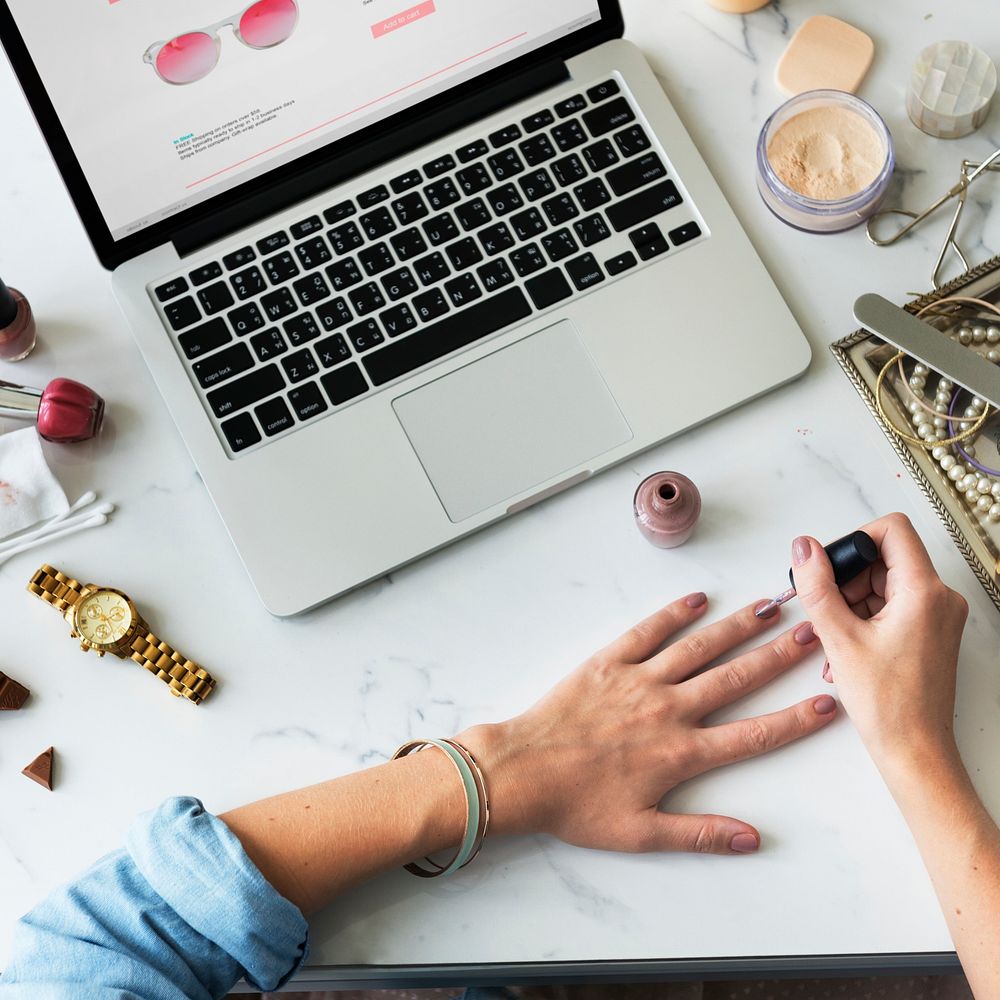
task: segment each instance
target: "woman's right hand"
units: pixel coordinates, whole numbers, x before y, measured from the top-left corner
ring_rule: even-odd
[[[969,606],[961,595],[947,587],[937,575],[924,546],[906,515],[893,513],[864,526],[879,548],[880,558],[872,567],[840,590],[834,581],[832,568],[820,542],[810,537],[796,538],[792,547],[792,565],[798,596],[819,637],[829,663],[824,676],[836,680],[839,696],[881,772],[889,780],[901,770],[908,772],[931,761],[960,766],[953,728],[957,658]]]

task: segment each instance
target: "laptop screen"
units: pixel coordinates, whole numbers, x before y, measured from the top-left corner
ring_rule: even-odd
[[[9,8],[114,239],[119,240],[229,190],[254,177],[377,122],[600,19],[599,0],[256,0],[19,0],[7,0]]]

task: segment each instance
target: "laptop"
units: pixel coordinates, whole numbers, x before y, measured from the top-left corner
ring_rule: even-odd
[[[627,42],[617,0],[260,0],[233,11],[239,0],[8,0],[0,3],[0,36],[145,360],[263,603],[275,616],[299,613],[541,500],[803,373],[810,348],[638,48]]]

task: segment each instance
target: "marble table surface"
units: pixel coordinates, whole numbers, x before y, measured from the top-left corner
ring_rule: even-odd
[[[833,538],[886,511],[901,509],[913,519],[946,581],[969,597],[971,612],[961,657],[956,730],[974,781],[994,813],[1000,815],[999,616],[826,348],[854,328],[850,304],[866,290],[900,301],[927,286],[944,219],[891,250],[871,247],[860,230],[828,237],[789,230],[766,211],[754,190],[753,149],[761,123],[781,101],[772,70],[792,31],[812,13],[839,14],[875,38],[876,60],[860,92],[887,118],[900,160],[892,200],[917,208],[954,182],[961,157],[982,157],[1000,144],[1000,102],[981,131],[957,143],[930,139],[910,125],[903,106],[909,65],[923,45],[945,38],[970,39],[1000,58],[1000,23],[979,0],[786,1],[745,17],[722,14],[700,0],[625,0],[627,33],[645,52],[812,345],[815,361],[801,380],[301,618],[276,620],[262,610],[131,338],[7,65],[0,65],[0,117],[6,130],[0,177],[0,274],[29,293],[38,315],[42,342],[27,362],[0,366],[0,377],[40,385],[59,374],[102,388],[111,414],[99,442],[45,450],[71,499],[90,488],[119,505],[110,525],[18,556],[0,569],[0,667],[33,689],[26,709],[0,718],[0,967],[7,956],[13,921],[48,891],[120,843],[132,816],[173,794],[196,794],[214,811],[383,760],[405,738],[451,732],[522,708],[594,649],[674,595],[704,588],[718,614],[782,588],[795,533]],[[543,978],[567,971],[667,970],[683,959],[707,970],[724,958],[863,961],[952,951],[929,881],[900,816],[845,716],[816,737],[773,755],[704,776],[669,797],[670,808],[735,814],[759,826],[764,846],[755,857],[623,856],[578,850],[543,837],[491,842],[465,876],[428,884],[396,871],[340,900],[314,922],[310,965],[302,981],[462,981],[479,972],[500,980],[546,965]],[[56,614],[23,592],[26,580],[41,561],[129,592],[161,634],[218,671],[224,683],[201,710],[175,700],[134,665],[80,654]],[[630,499],[640,477],[665,467],[689,474],[704,492],[704,518],[689,544],[668,553],[648,546],[632,525]],[[970,259],[982,261],[1000,249],[1000,214],[991,211],[995,181],[985,178],[971,196],[963,231]],[[818,657],[742,703],[739,712],[765,712],[823,690]],[[57,790],[51,795],[20,775],[21,767],[52,743],[58,754]],[[703,338],[719,323],[740,323],[754,336],[754,316],[706,304]],[[784,621],[802,616],[792,603]]]

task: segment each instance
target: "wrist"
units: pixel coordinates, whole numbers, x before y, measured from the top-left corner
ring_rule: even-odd
[[[890,747],[871,748],[872,756],[890,791],[904,810],[911,805],[915,806],[927,798],[934,798],[943,789],[974,792],[954,739],[950,738],[937,740],[913,740]]]

